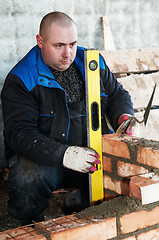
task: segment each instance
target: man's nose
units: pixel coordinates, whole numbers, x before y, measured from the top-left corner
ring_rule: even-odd
[[[70,53],[70,47],[67,45],[64,46],[63,56],[65,57],[69,57]]]

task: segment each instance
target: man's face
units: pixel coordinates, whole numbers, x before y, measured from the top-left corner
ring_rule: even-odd
[[[37,41],[38,45],[41,49],[42,58],[47,65],[59,71],[64,71],[69,68],[69,67],[75,59],[77,47],[77,40],[78,36],[76,26],[72,23],[70,26],[66,27],[60,26],[54,23],[50,26],[50,28],[49,29],[44,36],[37,35]]]

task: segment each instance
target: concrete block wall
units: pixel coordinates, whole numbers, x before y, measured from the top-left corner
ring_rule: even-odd
[[[29,50],[36,44],[36,39],[35,37],[39,30],[39,25],[41,20],[43,16],[49,12],[54,11],[62,11],[70,15],[73,19],[76,22],[79,34],[79,45],[83,45],[87,47],[97,47],[101,49],[103,45],[102,34],[102,22],[101,17],[105,15],[106,9],[106,0],[92,0],[91,3],[87,1],[81,0],[77,1],[71,0],[51,0],[41,1],[43,0],[36,1],[10,0],[6,1],[0,0],[1,5],[0,12],[1,27],[0,36],[0,53],[1,57],[0,62],[1,62],[0,75],[0,88],[3,83],[5,77],[8,72],[27,52]]]
[[[3,121],[1,111],[1,100],[0,103],[0,175],[1,173],[1,169],[2,171],[1,167],[5,167],[7,163],[6,162],[4,154],[4,146],[3,131]]]
[[[157,13],[159,8],[159,2],[154,0],[137,0],[131,1],[123,0],[117,1],[119,0],[108,0],[107,3],[106,14],[110,22],[111,27],[115,43],[116,49],[144,48],[147,47],[159,47],[159,38],[158,23],[159,17]]]
[[[35,37],[38,32],[39,24],[42,17],[47,13],[54,10],[63,11],[71,16],[76,21],[79,34],[79,45],[87,47],[102,49],[103,45],[102,16],[106,15],[109,19],[115,43],[116,49],[147,47],[153,47],[158,46],[159,33],[158,29],[159,11],[159,2],[155,0],[129,0],[131,1],[123,0],[90,0],[80,0],[76,1],[72,0],[42,0],[34,1],[30,0],[26,1],[20,0],[8,0],[6,1],[0,0],[0,19],[1,23],[0,32],[0,90],[1,90],[5,77],[10,70],[36,43]],[[0,166],[4,164],[2,135],[3,127],[1,122],[0,123]],[[0,105],[0,121],[1,121],[1,103]]]

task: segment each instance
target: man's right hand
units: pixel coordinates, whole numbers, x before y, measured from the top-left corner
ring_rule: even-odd
[[[91,172],[91,173],[97,170],[97,168],[93,165],[96,164],[100,164],[99,155],[94,149],[86,147],[70,146],[66,151],[64,155],[63,162],[64,167],[77,171],[85,173]]]

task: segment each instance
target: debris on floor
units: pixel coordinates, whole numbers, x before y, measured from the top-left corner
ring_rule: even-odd
[[[7,210],[7,206],[8,198],[6,182],[1,176],[0,181],[0,232],[15,228],[19,227],[21,226],[19,221],[15,219],[8,215]],[[50,204],[48,208],[46,209],[45,214],[45,220],[47,220],[64,216],[65,215],[62,208],[63,208],[63,204],[64,200],[70,193],[70,191],[64,191],[60,190],[62,191],[57,191],[54,195],[54,197],[51,201],[50,199]]]

